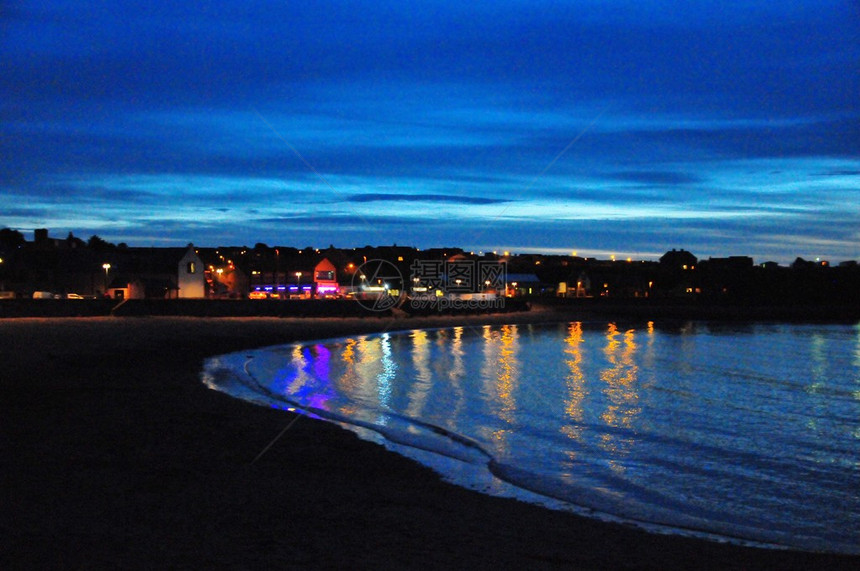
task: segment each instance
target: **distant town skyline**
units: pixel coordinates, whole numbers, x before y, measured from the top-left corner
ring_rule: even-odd
[[[468,256],[509,258],[526,257],[539,257],[578,258],[600,262],[662,262],[665,257],[677,255],[691,256],[699,261],[739,259],[744,258],[757,265],[776,264],[788,266],[796,263],[822,265],[857,265],[860,261],[856,259],[831,259],[819,256],[812,258],[794,256],[783,263],[773,259],[758,259],[746,254],[726,252],[720,255],[701,256],[685,247],[670,248],[652,257],[642,257],[624,256],[615,254],[595,255],[585,252],[521,250],[474,250],[454,244],[421,248],[411,244],[355,244],[338,246],[334,245],[307,244],[303,245],[284,242],[266,243],[258,240],[251,243],[235,244],[212,244],[187,242],[157,246],[146,246],[131,244],[123,240],[113,242],[98,235],[85,236],[77,235],[72,231],[62,236],[53,234],[46,228],[37,228],[30,234],[6,227],[0,227],[0,253],[12,247],[16,240],[13,235],[18,234],[23,241],[37,245],[42,242],[73,249],[80,245],[99,251],[121,251],[125,249],[182,249],[191,247],[195,249],[212,251],[225,250],[252,250],[260,246],[271,252],[278,250],[292,250],[298,253],[310,249],[319,254],[331,249],[341,252],[374,250],[399,251],[404,249],[438,253],[449,251],[445,256],[460,252]]]
[[[860,260],[860,5],[850,0],[801,0],[786,4],[760,0],[680,2],[619,0],[460,2],[345,1],[178,4],[157,0],[106,6],[102,3],[19,0],[0,11],[0,225],[30,234],[37,228],[141,246],[284,244],[315,247],[402,244],[424,249],[451,245],[469,251],[504,251],[655,260],[675,247],[704,258],[739,255],[786,264],[796,259]]]

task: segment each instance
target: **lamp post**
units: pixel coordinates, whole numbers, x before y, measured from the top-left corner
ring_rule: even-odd
[[[218,295],[222,292],[223,276],[223,272],[224,272],[223,268],[217,268],[215,271],[217,277],[215,278],[212,289],[213,289],[212,294],[214,295]]]
[[[279,250],[277,247],[275,250],[275,268],[274,277],[273,281],[275,282],[275,294],[279,295],[278,287],[279,285]],[[286,285],[286,275],[285,278],[285,287]]]
[[[104,292],[106,296],[107,295],[108,285],[108,277],[109,271],[111,268],[111,264],[109,263],[103,263],[102,266],[105,272]]]

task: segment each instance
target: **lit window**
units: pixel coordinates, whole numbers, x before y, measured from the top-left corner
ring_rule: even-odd
[[[193,262],[188,262],[187,267],[187,273],[192,274],[196,273],[196,267],[194,262],[192,261]]]

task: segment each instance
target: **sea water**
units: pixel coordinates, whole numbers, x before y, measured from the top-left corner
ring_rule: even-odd
[[[208,359],[202,377],[208,386],[263,405],[296,409],[342,424],[430,466],[455,483],[493,493],[679,533],[694,532],[728,539],[811,550],[860,554],[860,325],[818,324],[713,324],[693,322],[655,328],[654,324],[574,323],[560,324],[489,326],[387,333],[245,351]]]

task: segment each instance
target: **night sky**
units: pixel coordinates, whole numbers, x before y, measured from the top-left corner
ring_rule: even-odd
[[[477,251],[502,250],[654,259],[671,248],[687,248],[699,257],[741,255],[786,263],[798,256],[832,260],[860,259],[860,2],[847,0],[739,1],[604,0],[419,2],[376,0],[181,3],[157,1],[10,1],[0,3],[0,225],[20,230],[31,240],[33,228],[47,227],[55,237],[94,235],[135,246],[220,245],[362,246],[366,245],[457,246]]]

